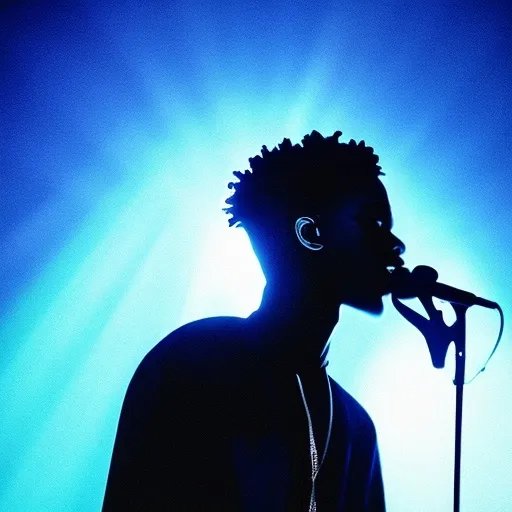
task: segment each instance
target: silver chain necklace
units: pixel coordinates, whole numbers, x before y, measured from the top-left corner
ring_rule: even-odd
[[[312,468],[312,488],[309,507],[309,512],[316,512],[315,481],[326,456],[327,450],[329,445],[332,427],[333,415],[333,405],[331,385],[326,371],[327,382],[329,393],[330,408],[329,423],[326,441],[324,451],[319,464],[318,458],[318,454],[314,437],[311,415],[307,404],[301,380],[298,374],[296,375],[308,421],[310,448],[310,452]]]

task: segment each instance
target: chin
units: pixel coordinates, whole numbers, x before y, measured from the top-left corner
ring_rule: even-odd
[[[360,310],[369,314],[373,316],[380,316],[383,312],[384,308],[383,301],[381,296],[377,297],[354,300],[345,302],[345,304],[354,308]]]

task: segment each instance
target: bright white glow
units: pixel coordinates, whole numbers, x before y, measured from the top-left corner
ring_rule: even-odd
[[[422,511],[421,502],[428,503],[428,510],[449,510],[452,496],[451,489],[453,447],[454,387],[445,372],[439,372],[432,367],[423,339],[410,330],[397,334],[395,341],[384,341],[381,349],[366,367],[365,377],[357,394],[371,415],[378,428],[378,435],[388,503],[393,505],[393,510],[406,510],[410,499],[409,492],[414,494],[418,507],[414,510]]]
[[[265,285],[265,279],[245,231],[241,228],[228,228],[226,218],[221,221],[213,222],[207,227],[204,242],[198,244],[198,257],[184,310],[182,319],[183,323],[197,318],[221,315],[230,315],[246,317],[259,306],[263,289]]]

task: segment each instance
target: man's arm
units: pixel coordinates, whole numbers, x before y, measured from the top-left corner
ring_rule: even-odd
[[[183,487],[181,472],[185,470],[183,459],[185,458],[184,448],[189,438],[185,428],[186,402],[179,376],[166,371],[164,365],[153,349],[138,367],[129,385],[123,404],[116,436],[103,505],[103,512],[138,510],[161,510],[170,505],[179,506],[187,489]]]
[[[236,369],[231,355],[234,340],[240,340],[240,328],[243,324],[241,318],[219,317],[192,322],[176,330],[159,343],[144,359],[137,369],[129,385],[122,407],[104,499],[103,512],[121,511],[200,510],[210,507],[215,496],[219,499],[228,492],[231,480],[226,474],[226,452],[223,445],[227,433],[221,426],[230,415],[227,406],[232,389],[227,383],[231,370]]]

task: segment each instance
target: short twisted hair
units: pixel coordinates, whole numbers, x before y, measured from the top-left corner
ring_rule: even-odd
[[[244,172],[237,171],[233,173],[240,181],[228,183],[228,189],[234,189],[234,193],[225,202],[230,206],[222,210],[233,216],[229,220],[229,226],[244,227],[248,224],[259,225],[271,212],[291,215],[309,208],[316,211],[322,210],[334,200],[338,200],[342,191],[353,190],[353,185],[360,185],[384,174],[378,164],[379,158],[363,140],[358,143],[352,139],[347,143],[340,143],[338,139],[343,133],[337,130],[332,136],[324,137],[316,130],[302,139],[303,146],[297,144],[293,145],[289,139],[284,138],[282,143],[270,151],[263,144],[261,154],[249,159],[251,169]]]

